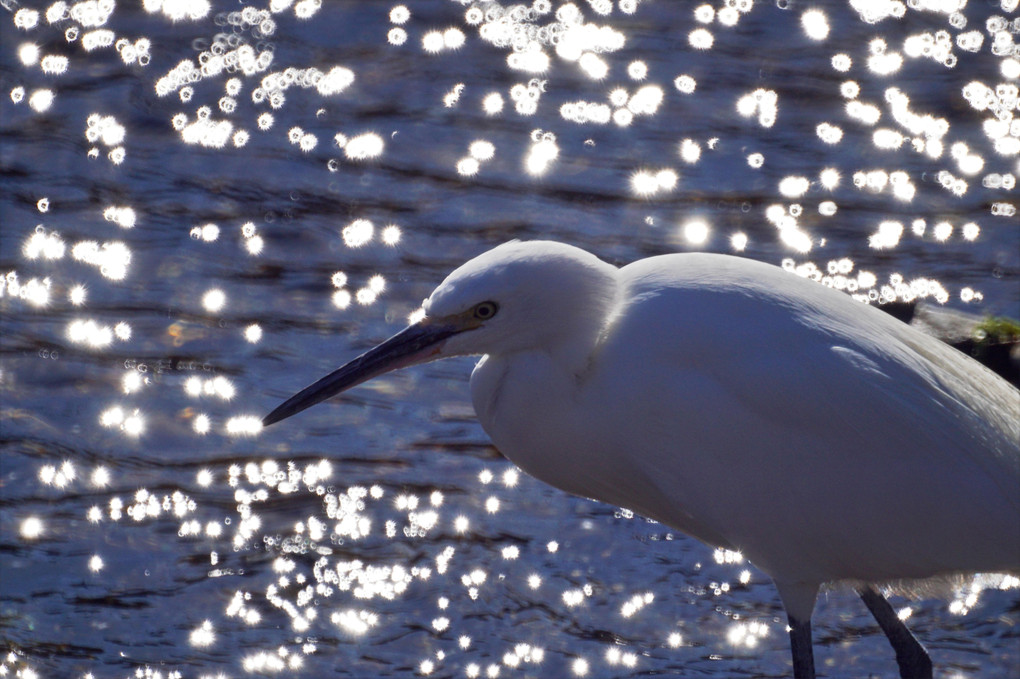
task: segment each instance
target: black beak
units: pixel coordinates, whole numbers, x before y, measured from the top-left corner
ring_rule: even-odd
[[[322,401],[381,374],[401,368],[442,358],[440,352],[446,339],[462,330],[454,326],[431,324],[427,320],[408,327],[379,345],[358,357],[294,395],[263,418],[262,425],[267,426],[289,417]]]

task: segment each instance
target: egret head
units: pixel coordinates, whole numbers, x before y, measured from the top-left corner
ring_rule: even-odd
[[[553,347],[561,337],[601,321],[615,293],[615,268],[580,249],[559,243],[546,241],[514,242],[497,247],[469,261],[450,274],[423,303],[424,323],[458,328],[458,332],[447,339],[441,351],[442,356],[481,354],[506,354],[518,351]]]
[[[385,372],[450,356],[478,354],[502,355],[525,350],[555,350],[567,337],[590,336],[593,342],[616,295],[616,268],[577,248],[549,241],[511,242],[497,247],[465,263],[449,275],[423,303],[425,318],[296,394],[264,418],[263,425],[269,425]]]

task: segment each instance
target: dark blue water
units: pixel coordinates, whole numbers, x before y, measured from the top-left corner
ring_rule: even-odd
[[[0,673],[24,677],[471,676],[784,676],[790,673],[784,615],[772,584],[751,565],[612,507],[569,497],[519,473],[493,449],[473,417],[467,395],[468,359],[429,365],[375,381],[255,437],[243,428],[297,389],[395,331],[446,273],[471,256],[510,238],[550,238],[574,243],[618,264],[661,252],[698,249],[731,253],[735,234],[747,237],[743,255],[793,267],[850,259],[858,294],[914,296],[983,314],[1020,315],[1020,232],[1016,215],[1016,67],[1017,13],[977,1],[955,15],[914,9],[870,23],[848,5],[821,2],[830,30],[821,42],[805,35],[803,3],[765,3],[700,24],[691,4],[655,2],[601,16],[598,2],[538,15],[503,24],[521,35],[562,18],[614,30],[623,44],[595,50],[609,72],[596,80],[548,44],[549,70],[532,74],[509,68],[510,47],[483,40],[461,2],[410,2],[407,23],[391,22],[392,3],[354,2],[263,6],[218,2],[192,19],[133,3],[82,4],[73,11],[7,1],[0,16],[0,313],[0,445]],[[1016,581],[1004,589],[974,587],[893,603],[913,610],[908,623],[930,649],[940,676],[1009,677],[1020,667]],[[894,676],[892,652],[853,592],[838,590],[821,597],[814,618],[819,672],[832,677]],[[156,84],[186,59],[198,64],[213,46],[274,55],[268,69],[214,73],[159,97]],[[354,81],[336,95],[292,84],[276,109],[255,93],[270,73],[339,67],[353,71]],[[661,88],[661,104],[624,125],[566,121],[560,107],[583,100],[626,118],[624,99],[646,85]],[[738,113],[737,100],[758,90],[776,93],[775,123]],[[559,154],[539,177],[525,170],[533,140],[552,134]],[[351,159],[334,139],[377,134],[385,149],[375,158]],[[638,196],[632,188],[636,172],[674,171],[676,187]],[[880,115],[872,125],[847,115],[846,80]],[[495,147],[473,175],[457,171],[477,139]],[[230,133],[195,144],[188,125],[204,116]],[[464,45],[430,54],[422,45],[449,28],[458,28]],[[899,70],[876,74],[867,61],[883,50],[903,55]],[[372,238],[357,248],[341,234],[357,219],[373,223]],[[509,93],[533,80],[534,113],[519,114]],[[692,49],[688,35],[702,27],[715,37],[711,49]],[[978,106],[962,94],[975,81],[993,93]],[[708,226],[705,241],[693,243],[684,227],[696,219]],[[876,146],[877,130],[904,137],[898,149]],[[927,32],[937,59],[909,54]],[[85,49],[88,33],[107,30],[111,45]],[[782,179],[804,177],[805,193],[784,195]],[[914,191],[897,196],[888,177],[901,172]],[[822,122],[842,129],[838,144],[818,137]],[[678,154],[685,138],[701,148],[696,163]],[[504,99],[500,114],[482,110],[492,92]],[[698,83],[689,95],[673,84],[684,73]],[[483,23],[495,23],[498,6],[483,2]],[[871,173],[872,188],[854,186],[856,173]],[[837,53],[851,58],[846,73],[831,64]],[[395,27],[407,33],[401,46],[387,41]],[[838,171],[838,185],[823,184],[824,169]],[[910,99],[897,113],[892,87]],[[628,70],[636,61],[647,71],[639,81]],[[790,218],[777,229],[774,205]],[[987,119],[1008,122],[1004,137]]]

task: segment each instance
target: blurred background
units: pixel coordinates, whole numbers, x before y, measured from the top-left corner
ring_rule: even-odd
[[[582,247],[617,265],[664,252],[700,250],[740,254],[773,263],[869,302],[918,300],[980,315],[1020,316],[1020,234],[1015,186],[1020,154],[1018,13],[1016,0],[674,3],[663,0],[491,2],[92,0],[48,4],[0,0],[0,520],[0,672],[3,676],[176,679],[259,676],[616,677],[675,673],[693,676],[786,676],[791,672],[784,614],[771,582],[738,554],[713,549],[619,508],[567,496],[520,473],[492,447],[474,418],[467,389],[472,359],[450,360],[381,378],[262,433],[257,420],[282,399],[396,331],[450,269],[508,239],[555,239]],[[1020,593],[1015,579],[970,579],[894,604],[930,650],[940,677],[1010,676],[1020,668]],[[893,653],[854,593],[837,588],[820,598],[814,621],[819,674],[832,677],[893,676]]]

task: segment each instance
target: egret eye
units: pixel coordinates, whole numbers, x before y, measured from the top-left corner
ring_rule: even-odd
[[[492,318],[498,311],[498,306],[495,302],[487,301],[478,304],[473,309],[473,317],[479,320],[487,320]]]

